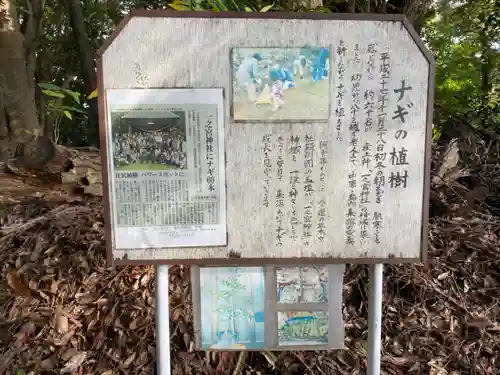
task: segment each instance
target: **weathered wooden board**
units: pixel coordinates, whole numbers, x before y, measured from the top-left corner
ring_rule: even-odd
[[[162,248],[116,249],[108,211],[109,258],[117,263],[232,263],[236,257],[246,264],[280,263],[385,262],[411,262],[423,260],[426,255],[429,153],[433,98],[434,61],[403,16],[295,14],[227,14],[141,11],[134,13],[124,21],[102,50],[99,70],[102,148],[107,177],[111,174],[107,147],[105,90],[140,88],[224,88],[225,147],[227,210],[227,246]],[[234,120],[232,54],[235,48],[301,48],[308,46],[329,47],[328,95],[328,120]],[[286,110],[287,91],[284,106],[280,111]]]

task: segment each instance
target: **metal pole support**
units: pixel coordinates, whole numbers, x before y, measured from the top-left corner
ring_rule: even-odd
[[[367,375],[380,375],[381,363],[381,330],[382,314],[383,264],[374,264],[370,266],[369,275],[368,327],[368,368]]]
[[[170,375],[171,373],[170,348],[169,303],[169,281],[168,266],[164,265],[159,265],[156,269],[156,325],[157,371],[157,375]]]

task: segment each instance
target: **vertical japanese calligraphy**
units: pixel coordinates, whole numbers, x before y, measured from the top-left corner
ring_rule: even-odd
[[[401,87],[393,90],[398,96],[396,108],[394,111],[393,120],[397,120],[404,124],[405,122],[405,118],[409,115],[409,111],[405,107],[409,109],[413,108],[413,103],[409,100],[403,103],[399,102],[405,97],[405,92],[413,90],[411,86],[406,86],[406,82],[403,78],[401,81]]]
[[[345,243],[348,245],[355,245],[356,241],[357,202],[358,202],[357,191],[357,184],[359,163],[358,156],[360,152],[359,147],[359,139],[360,125],[359,116],[361,109],[361,85],[362,75],[359,45],[354,45],[354,56],[352,65],[353,69],[353,73],[350,78],[351,84],[350,88],[351,94],[351,105],[350,114],[351,118],[349,127],[350,137],[348,145],[349,155],[349,167],[348,182],[349,190],[345,226]]]
[[[322,140],[319,145],[320,157],[319,162],[320,166],[319,185],[319,189],[318,189],[321,193],[325,191],[325,181],[327,176],[328,170],[328,155],[329,157],[328,148],[328,141]],[[317,214],[316,237],[318,242],[320,243],[324,242],[325,237],[326,233],[326,218],[327,214],[326,203],[324,199],[320,199],[317,205]]]
[[[409,163],[407,157],[408,150],[404,146],[398,147],[400,148],[393,147],[390,157],[391,165],[393,166],[398,166],[403,167],[398,170],[391,170],[389,178],[389,184],[390,188],[407,188],[408,184],[409,173],[408,171]],[[412,91],[412,86],[407,85],[405,79],[401,79],[399,88],[393,89],[393,93],[397,95],[396,109],[394,111],[394,115],[392,119],[397,121],[399,126],[404,126],[405,122],[405,118],[409,115],[409,110],[414,106],[410,98],[405,95],[406,91]],[[403,129],[397,129],[393,137],[397,140],[404,140],[407,135],[407,131]],[[403,106],[407,106],[406,110]]]
[[[388,52],[382,52],[379,59],[380,63],[379,75],[380,73],[378,100],[378,110],[377,114],[378,120],[376,129],[377,133],[375,160],[376,163],[375,168],[376,170],[374,179],[375,191],[375,202],[382,205],[384,193],[384,189],[386,182],[385,172],[387,155],[385,148],[386,141],[385,136],[387,132],[386,124],[388,117],[387,110],[389,99],[389,92],[388,85],[391,78],[390,63],[390,57]],[[374,211],[372,224],[374,228],[374,243],[380,244],[380,233],[383,222],[383,214],[379,211]]]
[[[369,132],[373,129],[373,116],[375,109],[376,93],[371,87],[367,87],[364,91],[364,114],[365,118],[364,123],[364,131]],[[366,74],[369,82],[374,80],[375,60],[376,48],[376,44],[369,44],[367,50],[368,57],[366,63]]]
[[[396,188],[400,187],[405,188],[407,187],[408,177],[408,169],[404,169],[401,171],[391,171],[389,178],[389,186],[392,188]],[[402,145],[399,149],[393,148],[390,154],[390,160],[392,166],[408,166],[407,155],[408,150]]]
[[[370,81],[374,80],[374,72],[376,68],[375,66],[375,62],[376,46],[374,43],[370,43],[367,47],[367,52],[366,71],[368,80]]]
[[[289,185],[288,196],[290,200],[290,233],[289,235],[292,240],[296,240],[298,237],[297,232],[297,228],[299,224],[298,213],[297,200],[299,195],[300,173],[298,159],[302,147],[300,144],[300,137],[298,136],[291,135],[289,152],[291,156],[293,164],[292,169],[289,174]]]
[[[283,247],[283,238],[286,233],[284,220],[285,220],[284,213],[285,215],[285,191],[283,187],[284,165],[284,138],[279,135],[277,145],[277,155],[278,153],[277,162],[277,170],[276,175],[278,187],[276,191],[275,199],[276,205],[276,247]]]
[[[276,198],[275,196],[276,204],[276,244],[279,248],[283,246],[283,237],[286,232],[284,226],[284,211],[285,203],[284,199],[285,199],[284,191],[282,188],[278,188],[276,192]]]
[[[335,114],[336,118],[336,130],[337,134],[336,138],[338,141],[342,141],[342,137],[341,135],[345,114],[344,101],[344,97],[346,90],[344,85],[345,67],[345,58],[347,51],[344,40],[340,40],[339,45],[336,50],[337,69],[337,73],[336,82],[338,82],[336,88],[336,94],[335,98],[336,104]]]
[[[263,162],[265,178],[264,177],[263,187],[264,191],[263,198],[263,206],[267,208],[269,205],[269,199],[271,180],[272,180],[271,175],[272,168],[270,155],[271,149],[271,134],[267,134],[262,137],[263,146],[263,150],[264,162]]]
[[[290,244],[300,244],[303,249],[312,248],[327,241],[327,229],[331,215],[330,197],[326,193],[330,188],[329,170],[333,167],[331,161],[332,155],[339,155],[339,148],[343,150],[345,180],[343,190],[343,216],[338,219],[343,221],[343,243],[347,248],[366,249],[384,242],[386,220],[391,220],[387,207],[393,198],[392,190],[407,188],[410,174],[407,138],[408,132],[404,127],[411,108],[413,86],[407,77],[393,80],[391,52],[377,43],[365,44],[355,43],[351,45],[341,41],[335,51],[334,66],[338,72],[335,77],[337,94],[333,104],[337,106],[336,115],[332,116],[330,136],[344,139],[331,148],[330,140],[322,138],[312,127],[302,130],[303,124],[285,137],[286,132],[264,132],[261,141],[263,177],[261,184],[263,207],[272,210],[273,224],[274,244],[276,248],[286,249]]]
[[[370,204],[370,196],[372,188],[372,146],[370,142],[366,141],[363,146],[362,150],[361,167],[361,185],[359,201],[360,212],[359,215],[360,237],[361,243],[366,244],[370,237],[370,217],[368,205]]]
[[[208,185],[208,191],[212,192],[216,189],[215,185],[214,166],[214,148],[213,146],[214,140],[212,120],[212,116],[210,114],[205,121],[205,134],[206,156],[207,169],[208,173],[207,176],[206,181]]]
[[[314,200],[314,182],[312,177],[313,175],[314,162],[315,140],[311,134],[305,134],[304,166],[305,173],[304,180],[304,193],[306,200],[304,208],[303,229],[302,237],[304,246],[311,246],[312,228],[313,224]]]
[[[277,168],[277,179],[280,183],[283,182],[284,168],[284,139],[282,136],[278,136],[278,147]]]
[[[312,131],[300,134],[291,134],[287,140],[282,136],[276,136],[266,133],[263,163],[263,183],[268,186],[264,191],[269,208],[274,207],[274,245],[279,248],[283,247],[286,242],[300,243],[303,248],[310,248],[316,243],[324,243],[327,232],[327,198],[326,194],[329,172],[329,161],[330,153],[328,140],[318,140]],[[266,160],[272,160],[275,167],[271,168]]]

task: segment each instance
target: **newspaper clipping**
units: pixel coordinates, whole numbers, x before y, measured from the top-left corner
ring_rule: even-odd
[[[127,90],[107,90],[106,95],[108,111],[109,180],[115,249],[133,249],[204,246],[225,246],[227,240],[226,227],[223,106],[223,89],[131,89]]]

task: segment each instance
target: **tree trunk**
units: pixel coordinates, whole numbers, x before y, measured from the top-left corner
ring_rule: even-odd
[[[24,47],[25,47],[26,68],[27,72],[27,79],[35,98],[38,116],[38,122],[41,130],[41,134],[45,134],[45,102],[42,91],[35,83],[44,81],[40,79],[37,67],[39,58],[36,53],[38,49],[39,39],[43,31],[42,24],[45,0],[27,0],[28,15],[24,20],[21,29],[25,39]]]
[[[351,13],[355,13],[356,11],[356,0],[349,0],[349,12]]]
[[[40,133],[40,128],[37,117],[37,110],[33,91],[27,75],[24,45],[24,37],[20,31],[15,8],[11,0],[0,0],[0,119],[0,152],[2,159],[11,158],[20,153],[17,144],[22,144]]]
[[[24,47],[26,62],[27,77],[29,85],[33,89],[36,83],[35,77],[36,65],[36,52],[38,48],[38,42],[42,28],[42,22],[44,6],[44,0],[27,0],[26,3],[28,10],[26,18],[23,21],[21,28],[25,40]],[[43,107],[38,107],[39,111],[43,111]]]
[[[97,83],[97,79],[92,49],[89,39],[85,22],[83,8],[81,0],[69,0],[69,8],[70,20],[75,40],[78,47],[78,52],[80,59],[81,67],[81,71],[84,83],[86,94],[89,95],[96,87]],[[89,121],[91,126],[96,127],[97,125],[97,101],[94,100],[89,102]]]
[[[53,128],[48,124],[46,113],[44,109],[46,104],[45,98],[41,88],[35,85],[35,98],[38,111],[38,119],[40,126],[43,135],[49,137],[47,138],[53,139]],[[47,82],[47,81],[40,70],[39,66],[37,68],[35,71],[35,81],[38,82]],[[39,65],[38,61],[40,59],[37,59],[37,66]]]
[[[480,110],[479,108],[480,116],[481,126],[485,129],[488,125],[488,121],[490,117],[491,110],[489,107],[490,98],[492,87],[492,83],[490,78],[493,67],[493,60],[491,42],[489,35],[491,23],[490,18],[485,14],[481,14],[480,18],[483,23],[483,26],[479,34],[479,40],[481,47],[481,55],[480,59],[481,63],[480,69],[481,75],[481,87]]]
[[[61,171],[70,155],[66,150],[56,148],[52,141],[42,134],[43,130],[38,120],[33,84],[27,75],[25,41],[18,22],[15,8],[11,0],[0,0],[0,152],[0,161],[5,169],[19,168],[36,169],[40,170],[48,169]]]

